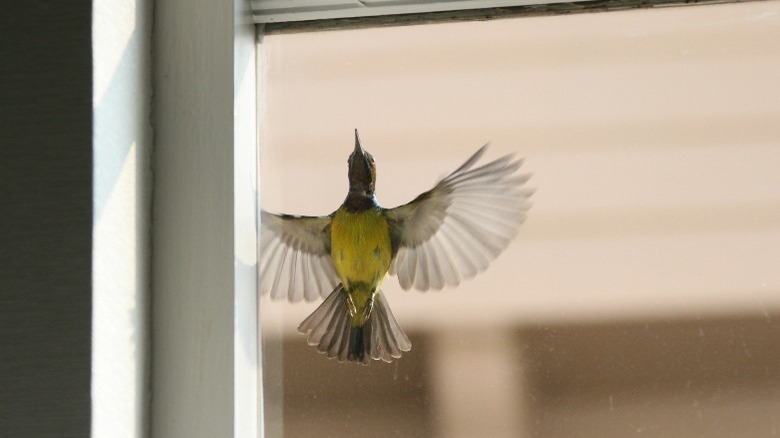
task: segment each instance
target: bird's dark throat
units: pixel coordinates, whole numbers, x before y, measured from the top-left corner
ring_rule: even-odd
[[[363,192],[358,192],[350,191],[342,206],[350,212],[355,212],[364,211],[378,207],[375,197],[371,194]]]

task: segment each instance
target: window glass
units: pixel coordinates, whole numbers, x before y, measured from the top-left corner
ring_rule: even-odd
[[[489,140],[488,159],[512,152],[527,158],[522,169],[532,173],[533,207],[513,244],[483,273],[455,288],[425,293],[401,290],[395,277],[386,278],[382,290],[414,346],[397,361],[363,366],[329,360],[307,344],[295,327],[320,304],[262,300],[267,427],[288,436],[565,436],[620,437],[642,432],[657,436],[770,436],[780,428],[780,170],[780,1],[715,5],[267,35],[262,42],[265,70],[261,132],[262,206],[268,211],[323,216],[337,209],[347,194],[347,157],[352,152],[354,128],[377,161],[377,201],[387,208],[408,202],[455,168]]]

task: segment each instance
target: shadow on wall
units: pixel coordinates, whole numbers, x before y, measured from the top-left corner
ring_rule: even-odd
[[[493,400],[513,400],[515,407],[493,406],[489,400],[463,401],[454,406],[440,399],[447,391],[442,391],[433,372],[444,367],[469,370],[462,362],[481,347],[479,337],[463,337],[463,342],[446,343],[452,351],[444,352],[436,346],[438,333],[410,333],[415,348],[398,361],[390,364],[375,362],[366,367],[338,363],[321,356],[298,335],[283,341],[283,423],[286,436],[311,436],[322,433],[337,436],[469,436],[462,426],[459,432],[441,423],[448,418],[468,422],[466,427],[475,430],[497,430],[506,436],[540,436],[621,437],[646,431],[654,436],[769,436],[778,429],[780,397],[780,321],[763,316],[699,320],[638,321],[604,324],[531,327],[511,331],[515,377],[497,389],[512,394],[493,393]],[[474,393],[474,399],[480,399],[480,386],[490,381],[490,374],[443,373],[451,377],[449,384]],[[498,422],[518,425],[521,430],[501,431],[492,424],[479,424],[484,420],[495,421],[496,411],[513,416]],[[495,350],[496,357],[506,357],[506,351]],[[436,363],[445,358],[449,363]]]

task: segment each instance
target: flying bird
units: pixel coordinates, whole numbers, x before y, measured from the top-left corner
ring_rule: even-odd
[[[349,190],[342,206],[327,216],[297,216],[261,211],[260,292],[276,299],[286,298],[292,302],[325,298],[321,305],[299,325],[298,331],[307,336],[307,343],[328,357],[367,365],[371,359],[389,362],[411,349],[411,342],[396,320],[380,287],[387,274],[396,275],[402,289],[439,290],[447,286],[454,286],[484,270],[508,245],[525,219],[533,190],[524,187],[531,175],[517,173],[523,161],[507,155],[475,167],[489,145],[484,145],[456,170],[407,204],[388,209],[378,205],[375,193],[376,169],[373,156],[364,149],[355,129],[355,147],[348,159]]]

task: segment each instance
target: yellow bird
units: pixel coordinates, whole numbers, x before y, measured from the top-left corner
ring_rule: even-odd
[[[363,149],[356,129],[354,150],[348,158],[349,191],[343,204],[331,215],[316,217],[261,212],[260,292],[276,299],[286,298],[293,302],[325,298],[324,302],[299,325],[298,331],[307,336],[307,342],[329,358],[366,364],[372,359],[390,362],[411,348],[411,343],[397,322],[380,288],[387,274],[396,275],[403,289],[434,290],[456,285],[482,271],[508,246],[526,217],[532,190],[524,188],[530,174],[516,174],[522,163],[510,154],[478,167],[473,167],[486,151],[488,145],[483,146],[455,171],[409,203],[390,209],[379,207],[375,194],[376,171],[373,156]]]

